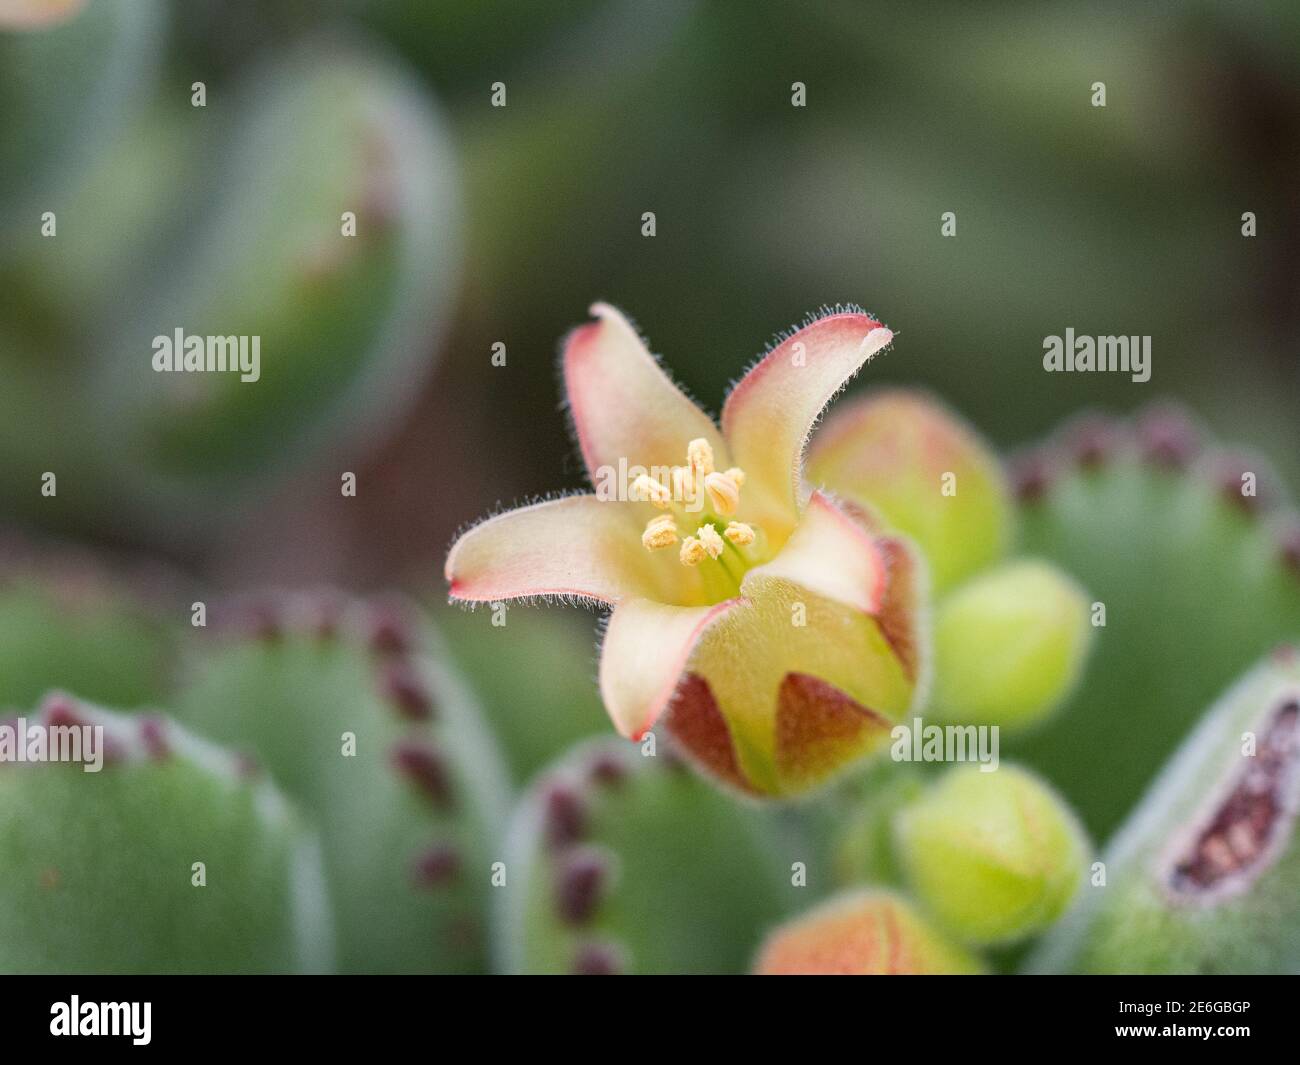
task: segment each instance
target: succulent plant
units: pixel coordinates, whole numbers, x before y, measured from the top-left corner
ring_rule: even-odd
[[[1300,651],[1286,646],[1252,669],[1219,699],[1169,762],[1106,850],[1103,878],[1086,889],[1084,904],[1048,936],[1028,965],[1032,971],[1106,973],[1294,973],[1300,969],[1300,829],[1297,822],[1297,799],[1300,795]]]
[[[496,888],[493,931],[499,968],[510,973],[709,973],[741,971],[746,965],[757,934],[803,899],[806,889],[794,885],[803,851],[780,832],[769,814],[737,802],[698,779],[662,748],[652,757],[615,741],[603,739],[584,743],[539,776],[514,813],[504,857],[504,885]]]
[[[979,960],[932,928],[904,899],[884,891],[846,892],[771,933],[755,962],[755,971],[761,975],[966,975],[983,971]]]
[[[341,967],[349,971],[478,971],[486,965],[486,913],[492,862],[496,860],[509,800],[507,773],[470,697],[447,664],[430,629],[412,609],[396,603],[343,602],[327,595],[302,594],[229,605],[202,653],[194,656],[186,685],[176,699],[183,719],[256,757],[320,828]]]
[[[1089,415],[1070,424],[1045,444],[1021,454],[1015,463],[1023,549],[1056,563],[1078,579],[1105,611],[1095,629],[1095,653],[1071,708],[1023,738],[1008,737],[1007,751],[1043,774],[1072,801],[1093,835],[1104,840],[1131,808],[1202,711],[1229,682],[1280,642],[1294,640],[1300,631],[1300,527],[1286,509],[1287,492],[1264,459],[1212,443],[1183,411],[1159,404],[1126,423]]]
[[[273,785],[241,759],[197,738],[163,716],[123,716],[60,694],[51,694],[31,716],[3,721],[8,736],[27,750],[50,752],[52,744],[85,759],[84,764],[39,761],[15,762],[15,749],[6,749],[0,769],[0,972],[323,972],[333,966],[326,894],[318,841]],[[102,743],[80,739],[65,749],[65,737],[84,728],[102,728]]]

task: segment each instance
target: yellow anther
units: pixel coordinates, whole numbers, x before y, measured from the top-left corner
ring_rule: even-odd
[[[656,550],[668,547],[677,542],[677,531],[674,519],[671,515],[661,515],[652,519],[646,526],[641,539],[644,547],[648,550]]]
[[[713,472],[707,475],[704,480],[704,485],[710,501],[715,511],[720,514],[727,515],[734,513],[739,501],[739,487],[733,479],[726,474]]]
[[[752,543],[756,539],[756,534],[753,528],[745,523],[732,521],[728,525],[723,534],[729,541],[738,546],[744,546]]]
[[[679,557],[682,564],[690,566],[698,565],[705,558],[707,553],[704,544],[694,536],[687,536],[682,542]]]
[[[718,559],[725,547],[722,538],[712,524],[706,524],[699,527],[697,532],[700,542],[711,559]]]
[[[738,488],[743,487],[746,477],[743,469],[736,467],[732,467],[725,471],[726,476],[730,478],[735,483]]]
[[[687,459],[690,470],[696,475],[697,480],[701,479],[714,471],[714,456],[712,447],[706,439],[702,438],[693,439],[688,445]]]
[[[631,486],[631,496],[633,500],[652,502],[656,507],[664,508],[668,507],[672,497],[671,491],[666,485],[647,474],[641,474],[636,477]]]

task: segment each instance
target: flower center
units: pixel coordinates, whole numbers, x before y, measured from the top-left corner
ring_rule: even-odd
[[[648,521],[641,538],[643,546],[650,551],[658,551],[678,544],[681,530],[692,530],[681,538],[678,559],[683,566],[718,565],[726,574],[728,584],[737,587],[745,572],[754,562],[750,550],[758,535],[751,525],[731,519],[738,509],[746,474],[736,466],[720,472],[715,469],[713,451],[707,440],[700,438],[688,443],[686,465],[670,467],[661,478],[649,473],[638,476],[631,486],[631,498],[649,502],[664,512]]]

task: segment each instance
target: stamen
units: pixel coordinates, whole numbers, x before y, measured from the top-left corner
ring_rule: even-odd
[[[722,538],[712,524],[706,524],[700,526],[697,532],[700,541],[709,557],[716,560],[721,554],[725,547]]]
[[[677,542],[677,528],[672,515],[660,515],[650,520],[645,529],[641,538],[644,547],[648,550],[656,550],[668,547]]]
[[[667,508],[671,502],[672,494],[669,488],[661,482],[646,474],[640,474],[633,482],[631,488],[631,495],[634,500],[652,502],[656,507]]]
[[[733,521],[727,525],[723,535],[736,546],[745,546],[754,542],[756,534],[753,528],[745,523]]]
[[[739,502],[739,487],[728,475],[714,472],[707,475],[704,480],[704,486],[714,510],[719,514],[728,515],[734,513]]]
[[[737,467],[732,467],[725,471],[725,475],[731,479],[739,489],[744,486],[746,476],[742,468]]]
[[[707,552],[703,543],[694,536],[687,536],[682,542],[679,557],[680,562],[685,565],[692,566],[698,565],[706,557]]]
[[[693,440],[688,444],[687,459],[690,470],[695,474],[698,481],[714,471],[714,454],[711,446],[705,438],[698,438]]]

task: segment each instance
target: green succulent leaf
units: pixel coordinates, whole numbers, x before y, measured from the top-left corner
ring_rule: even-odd
[[[85,726],[103,728],[103,765],[88,773],[91,764],[4,761],[0,770],[0,971],[65,973],[318,972],[333,967],[328,906],[318,843],[272,784],[245,763],[161,717],[120,715],[56,694],[23,720],[23,735]]]
[[[344,602],[304,595],[248,604],[193,660],[187,685],[178,698],[180,716],[257,757],[320,827],[342,966],[347,971],[479,972],[486,964],[486,917],[491,862],[496,858],[509,800],[508,775],[471,698],[447,664],[429,627],[411,610],[395,605]]]
[[[1295,973],[1300,967],[1300,831],[1296,816],[1300,777],[1300,653],[1291,647],[1281,649],[1246,674],[1211,707],[1106,849],[1101,877],[1094,874],[1079,910],[1054,930],[1027,964],[1030,971],[1102,973]]]

